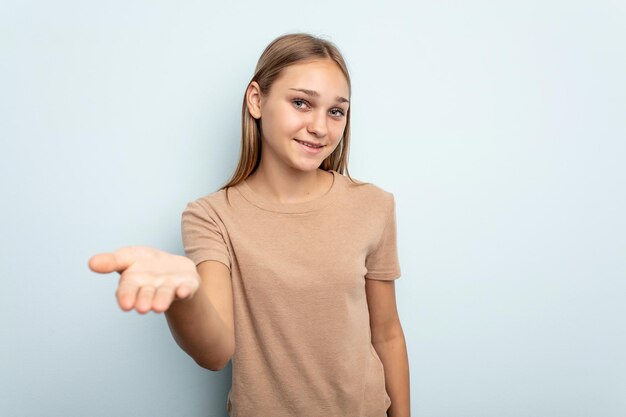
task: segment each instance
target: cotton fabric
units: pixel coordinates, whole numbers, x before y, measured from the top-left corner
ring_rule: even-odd
[[[197,265],[206,260],[220,261],[230,269],[232,282],[235,328],[235,352],[232,358],[232,386],[225,401],[229,417],[331,417],[385,417],[391,402],[386,390],[383,364],[372,344],[364,279],[393,280],[401,276],[397,249],[395,199],[393,194],[373,184],[355,185],[344,175],[330,169],[334,183],[323,196],[303,203],[278,203],[258,194],[245,181],[227,190],[211,193],[188,203],[182,214],[181,225],[185,254]]]

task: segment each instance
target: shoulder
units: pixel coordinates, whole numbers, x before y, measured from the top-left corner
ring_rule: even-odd
[[[351,181],[347,176],[343,176],[350,199],[366,207],[370,210],[375,209],[379,209],[384,212],[388,211],[394,206],[395,202],[394,194],[390,191],[373,182],[368,182],[356,177],[352,177],[356,182]]]
[[[226,189],[221,189],[196,198],[188,202],[185,208],[185,212],[191,211],[196,212],[216,213],[222,210],[227,205],[227,193]],[[232,194],[232,189],[228,190],[228,194]]]

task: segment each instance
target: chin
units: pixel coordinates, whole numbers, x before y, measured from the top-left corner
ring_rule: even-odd
[[[312,171],[316,171],[320,168],[321,164],[321,160],[319,163],[294,163],[290,166],[295,169],[306,172]]]

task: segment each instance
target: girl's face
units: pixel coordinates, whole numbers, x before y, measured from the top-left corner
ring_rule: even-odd
[[[316,60],[287,67],[271,87],[268,96],[259,96],[258,83],[252,82],[248,92],[248,107],[252,116],[261,119],[262,141],[261,163],[282,163],[296,169],[308,171],[317,169],[321,164],[335,149],[341,140],[346,124],[346,118],[349,105],[349,90],[346,78],[336,63],[331,60]],[[317,147],[309,147],[301,142],[306,142]]]

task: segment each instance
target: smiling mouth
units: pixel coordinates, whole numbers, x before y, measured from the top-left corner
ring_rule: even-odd
[[[315,149],[321,148],[325,146],[326,145],[316,145],[306,142],[295,139],[293,140],[295,140],[299,143],[304,145],[305,146]]]

